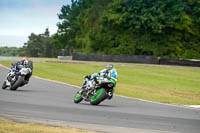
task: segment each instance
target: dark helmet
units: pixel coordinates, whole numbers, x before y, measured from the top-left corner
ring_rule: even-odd
[[[107,64],[106,70],[108,70],[108,71],[113,69],[114,65],[113,67],[113,64],[109,64],[108,66]]]
[[[24,60],[24,64],[27,65],[30,59],[31,58],[25,57],[22,59]]]

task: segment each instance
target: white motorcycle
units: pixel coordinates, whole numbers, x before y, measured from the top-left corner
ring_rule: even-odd
[[[2,88],[3,89],[7,89],[5,88],[10,87],[10,90],[17,90],[18,87],[22,87],[23,85],[27,84],[30,77],[30,75],[32,72],[33,71],[29,68],[25,68],[21,66],[22,68],[18,71],[16,68],[16,66],[12,65],[10,70],[7,76],[7,80],[5,81],[4,82]]]

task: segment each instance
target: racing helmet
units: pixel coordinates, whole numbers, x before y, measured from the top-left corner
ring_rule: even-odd
[[[114,66],[112,65],[114,64],[109,64],[108,66],[107,64],[106,70],[108,71],[112,70]]]
[[[23,59],[24,61],[24,65],[27,65],[30,59],[28,57],[24,57]]]

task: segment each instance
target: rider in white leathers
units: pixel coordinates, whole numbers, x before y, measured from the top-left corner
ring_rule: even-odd
[[[16,66],[16,69],[19,70],[23,67],[28,68],[30,68],[31,74],[30,72],[28,76],[27,74],[26,84],[27,84],[29,80],[32,75],[33,67],[33,63],[28,57],[24,57],[22,60],[18,61],[17,62],[12,64],[12,67]],[[12,75],[10,75],[11,69],[8,73],[7,79],[6,82],[6,86],[10,86],[10,82],[11,78]]]

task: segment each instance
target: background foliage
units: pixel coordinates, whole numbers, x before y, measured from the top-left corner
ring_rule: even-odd
[[[18,56],[19,55],[19,51],[20,49],[16,47],[0,47],[0,56]]]
[[[59,30],[58,32],[61,33],[69,38],[70,43],[66,44],[74,47],[78,51],[97,53],[115,54],[144,55],[152,55],[173,58],[200,58],[200,0],[147,0],[149,1],[143,0],[77,0],[72,2],[72,6],[63,6],[59,15],[62,22],[58,24]]]

